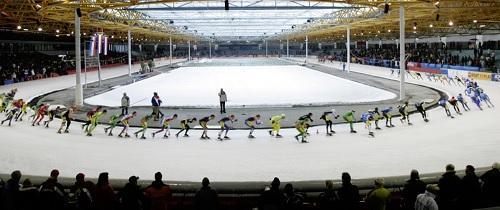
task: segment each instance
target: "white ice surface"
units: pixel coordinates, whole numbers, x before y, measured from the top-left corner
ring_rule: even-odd
[[[94,96],[85,100],[87,104],[109,106],[121,106],[120,100],[124,91],[131,98],[131,106],[147,106],[151,105],[150,99],[153,92],[157,92],[164,102],[161,106],[219,106],[218,92],[223,87],[229,99],[225,106],[283,105],[302,104],[350,103],[376,101],[390,99],[397,96],[393,93],[359,83],[337,77],[301,66],[228,66],[206,67],[184,67],[165,73],[128,85],[119,87],[99,95]]]
[[[292,138],[296,131],[291,129],[282,130],[283,139],[272,139],[262,130],[256,130],[256,140],[246,139],[247,131],[230,131],[231,140],[222,142],[197,140],[201,131],[191,131],[191,138],[170,139],[166,140],[160,139],[141,141],[133,139],[125,140],[104,136],[101,125],[96,131],[94,137],[85,137],[79,127],[79,123],[73,123],[71,134],[57,135],[55,128],[30,127],[27,122],[15,123],[12,127],[0,126],[0,173],[8,173],[19,168],[24,174],[47,176],[52,168],[58,168],[62,176],[73,177],[81,171],[90,177],[97,177],[99,172],[108,171],[111,178],[127,178],[131,175],[137,175],[144,179],[152,179],[155,171],[163,171],[165,179],[172,180],[199,181],[206,176],[215,181],[270,181],[275,175],[285,181],[298,180],[338,179],[343,171],[349,171],[354,179],[383,176],[406,175],[412,169],[418,169],[422,173],[443,171],[446,163],[453,163],[459,170],[470,164],[478,167],[489,166],[495,161],[499,161],[500,133],[498,127],[499,109],[486,108],[483,112],[472,106],[472,110],[454,119],[445,118],[444,111],[439,108],[429,111],[430,123],[424,123],[418,115],[412,115],[413,127],[402,126],[397,118],[393,120],[397,127],[376,132],[376,138],[368,138],[367,133],[359,123],[355,125],[359,133],[354,135],[348,133],[348,127],[344,125],[334,126],[337,133],[332,137],[325,137],[323,127],[311,128],[312,134],[309,144],[299,144]],[[57,88],[69,87],[71,83],[61,78],[59,86],[52,79],[18,84],[20,96],[29,97],[39,92],[47,92]],[[479,81],[495,103],[500,104],[500,83]],[[386,77],[390,74],[387,69],[352,64],[352,70]],[[441,89],[452,94],[462,93],[462,88],[408,79],[413,82]],[[208,136],[215,137],[217,131],[210,131]],[[52,127],[58,126],[60,120],[54,120]],[[10,87],[0,87],[0,91],[5,91]],[[127,72],[116,68],[115,73]]]

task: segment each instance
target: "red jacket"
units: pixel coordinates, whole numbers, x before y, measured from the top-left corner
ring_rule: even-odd
[[[167,210],[168,208],[168,202],[171,197],[172,197],[172,193],[170,187],[160,182],[153,182],[153,184],[147,188],[146,187],[145,193],[147,198],[149,198],[150,204],[150,210]]]

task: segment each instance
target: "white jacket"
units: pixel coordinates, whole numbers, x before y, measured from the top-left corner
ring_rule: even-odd
[[[415,210],[438,210],[438,206],[435,200],[434,201],[435,196],[433,193],[426,191],[426,192],[417,196],[415,204]]]

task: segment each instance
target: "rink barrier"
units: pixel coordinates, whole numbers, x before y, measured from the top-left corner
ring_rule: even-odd
[[[218,191],[220,197],[245,196],[255,196],[263,192],[265,188],[269,186],[273,177],[269,177],[269,181],[247,181],[237,182],[211,181],[210,186]],[[325,180],[297,181],[289,181],[281,180],[281,189],[288,183],[291,183],[297,192],[304,193],[311,197],[316,197],[325,190]],[[164,180],[166,184],[170,185],[174,196],[194,196],[201,186],[201,182],[182,181]],[[409,178],[409,174],[407,175],[384,177],[385,182],[384,186],[388,189],[394,192],[400,192]],[[364,195],[370,190],[374,188],[374,180],[379,177],[359,179],[352,179],[352,184],[359,186],[360,194]],[[420,179],[427,184],[437,184],[443,172],[434,173],[420,174]],[[31,180],[34,186],[40,186],[43,182],[47,180],[48,176],[32,176],[23,174],[20,182],[27,178]],[[75,177],[61,177],[57,180],[65,189],[69,190],[74,185]],[[128,183],[128,179],[110,179],[110,183],[114,190],[119,191]],[[139,178],[138,184],[144,188],[150,185],[153,180]],[[491,167],[476,168],[476,174],[480,177],[482,174],[491,169]],[[331,180],[334,184],[334,189],[337,190],[341,187],[342,181],[338,180]],[[0,178],[5,182],[11,177],[7,174],[0,174]],[[458,170],[457,175],[462,178],[465,174],[465,170]],[[97,178],[86,178],[87,181],[91,181],[97,184]],[[342,172],[340,171],[331,174],[340,177]],[[168,171],[163,175],[168,177]],[[114,176],[110,173],[110,177]],[[92,176],[87,174],[85,176]]]

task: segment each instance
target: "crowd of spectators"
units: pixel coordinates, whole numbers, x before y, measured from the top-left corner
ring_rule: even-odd
[[[496,59],[494,51],[486,52],[481,48],[473,49],[473,55],[460,55],[461,51],[457,51],[459,54],[453,53],[445,47],[443,48],[434,48],[423,45],[419,45],[418,48],[408,48],[406,51],[407,57],[407,61],[412,62],[428,63],[445,65],[470,66],[484,68],[495,68],[495,59]],[[362,62],[362,59],[390,60],[395,61],[399,61],[399,49],[395,48],[380,48],[358,49],[352,49],[352,58],[357,61]],[[327,60],[332,61],[346,61],[346,52],[336,52],[330,55],[323,54],[319,56],[319,59],[323,61]]]
[[[298,192],[291,183],[287,183],[282,189],[280,179],[275,177],[269,186],[264,189],[253,209],[265,210],[332,209],[353,210],[357,209],[378,210],[392,209],[405,210],[462,210],[484,207],[500,206],[500,163],[495,163],[492,168],[478,177],[473,166],[468,165],[465,170],[465,176],[461,177],[457,176],[453,164],[447,164],[446,170],[437,183],[426,183],[420,179],[418,171],[412,169],[409,180],[404,185],[400,195],[394,190],[387,189],[383,178],[375,178],[373,188],[362,197],[357,186],[351,183],[350,173],[342,172],[342,185],[336,190],[332,181],[326,181],[324,191],[318,196],[313,199],[307,198],[307,194]],[[138,184],[139,177],[131,176],[126,184],[119,190],[113,189],[107,172],[100,173],[96,184],[85,179],[85,175],[81,173],[77,174],[75,183],[66,189],[58,181],[59,171],[55,169],[50,172],[49,178],[39,186],[34,187],[30,179],[25,179],[21,182],[22,176],[21,172],[17,170],[11,173],[11,177],[5,184],[1,179],[0,209],[11,210],[45,209],[60,210],[66,209],[125,210],[161,210],[172,209],[171,204],[173,199],[172,190],[169,185],[164,183],[160,172],[155,173],[153,182],[148,186],[144,188]],[[192,204],[189,209],[212,210],[221,209],[220,199],[216,190],[210,187],[210,182],[208,178],[203,178],[201,186],[192,199]]]

